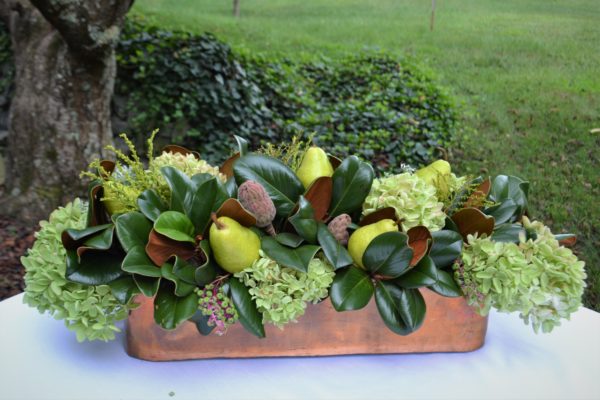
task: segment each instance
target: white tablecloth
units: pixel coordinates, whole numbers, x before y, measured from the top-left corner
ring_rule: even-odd
[[[238,360],[208,360],[156,363],[129,358],[124,351],[124,334],[112,342],[77,343],[74,336],[63,324],[22,304],[22,294],[0,303],[0,400],[25,399],[235,399],[239,398],[272,399],[294,398],[303,399],[329,398],[352,399],[450,398],[465,399],[600,399],[600,314],[586,309],[581,310],[551,334],[536,334],[515,315],[491,313],[485,346],[476,352],[460,354],[433,354],[252,359]]]

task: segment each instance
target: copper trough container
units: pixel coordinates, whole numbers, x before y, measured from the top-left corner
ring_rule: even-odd
[[[162,361],[194,359],[345,355],[352,354],[386,354],[440,352],[466,352],[476,350],[483,345],[487,327],[487,319],[476,314],[463,298],[445,298],[427,289],[422,289],[427,307],[426,319],[419,330],[409,336],[400,336],[389,330],[380,318],[374,300],[361,310],[345,312],[336,312],[328,299],[316,305],[309,305],[304,316],[295,323],[287,324],[283,330],[271,325],[266,325],[266,338],[260,339],[247,332],[239,323],[232,325],[224,336],[213,335],[202,336],[192,322],[186,322],[173,331],[164,330],[154,323],[152,299],[144,297],[137,299],[142,304],[130,314],[127,327],[127,352],[130,356],[145,360]]]

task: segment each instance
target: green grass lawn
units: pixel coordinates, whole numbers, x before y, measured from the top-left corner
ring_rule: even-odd
[[[164,27],[182,29],[200,33],[208,30],[235,47],[268,54],[295,57],[312,57],[319,54],[337,57],[367,49],[381,49],[399,55],[412,55],[435,71],[439,79],[465,103],[467,124],[474,130],[458,140],[454,150],[454,163],[461,172],[494,174],[501,173],[515,174],[531,181],[531,215],[548,223],[556,232],[567,231],[577,233],[579,240],[576,251],[587,263],[589,279],[585,300],[586,305],[600,311],[600,177],[599,173],[600,133],[591,132],[600,126],[600,5],[597,0],[438,0],[434,32],[429,30],[431,2],[427,0],[241,0],[242,16],[238,21],[231,16],[231,0],[145,0],[137,2],[132,13],[145,15]]]

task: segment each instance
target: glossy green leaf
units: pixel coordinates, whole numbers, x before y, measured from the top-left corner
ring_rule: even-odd
[[[458,297],[462,296],[462,292],[460,288],[453,278],[451,274],[445,271],[438,269],[437,272],[437,282],[429,287],[430,289],[443,296],[448,297]]]
[[[114,233],[114,226],[111,226],[100,232],[89,237],[83,242],[82,246],[92,249],[103,250],[107,250],[111,247],[113,243]]]
[[[225,193],[231,198],[237,198],[238,190],[238,186],[236,182],[234,177],[230,177],[223,186]]]
[[[460,233],[452,230],[440,230],[440,231],[431,232],[433,241],[429,254],[429,256],[438,268],[445,268],[452,265],[454,262],[462,253],[463,239]]]
[[[262,315],[258,310],[255,303],[252,299],[247,287],[236,278],[231,278],[228,282],[232,301],[238,313],[239,320],[247,331],[260,338],[265,338],[265,332],[262,320]]]
[[[518,224],[503,224],[496,227],[491,237],[492,240],[498,242],[509,242],[518,243],[520,240],[520,235],[525,234],[525,230],[522,225]]]
[[[378,310],[384,322],[389,329],[398,334],[403,335],[407,335],[417,330],[422,324],[424,320],[426,311],[425,301],[420,293],[417,289],[403,289],[388,281],[378,281],[375,290],[375,297]]]
[[[304,240],[303,238],[295,234],[291,233],[284,232],[276,235],[275,238],[278,242],[285,246],[289,247],[296,248],[301,245]]]
[[[148,241],[149,234],[152,228],[152,224],[141,212],[128,212],[130,213],[123,214],[116,219],[116,225],[117,236],[123,248],[126,252],[137,246],[145,246]]]
[[[287,267],[295,269],[302,272],[307,272],[309,263],[314,257],[320,247],[315,245],[306,245],[295,248],[290,248],[282,245],[274,238],[264,236],[261,245],[263,251],[271,258],[281,265]]]
[[[63,245],[67,250],[72,250],[76,249],[81,246],[84,242],[94,236],[98,235],[107,230],[111,229],[113,225],[111,224],[105,224],[84,228],[86,229],[67,229],[63,232],[61,236]]]
[[[240,136],[236,135],[234,135],[234,137],[237,143],[239,152],[242,157],[248,154],[248,150],[249,144],[248,140]]]
[[[190,319],[190,321],[194,322],[198,331],[201,335],[206,336],[210,334],[214,329],[216,325],[210,326],[208,325],[208,321],[210,317],[202,314],[202,312],[198,310]]]
[[[355,156],[350,156],[344,160],[340,166],[335,171],[333,175],[333,191],[329,215],[332,217],[345,213],[351,214],[360,209],[371,188],[374,177],[374,172],[371,165],[361,161]]]
[[[132,297],[141,292],[140,291],[133,278],[133,276],[124,276],[111,282],[109,285],[112,295],[122,304],[128,304]]]
[[[90,249],[82,253],[79,258],[76,250],[69,250],[67,251],[65,276],[67,280],[86,285],[102,285],[107,284],[125,275],[121,269],[122,254],[117,252],[101,250]]]
[[[498,226],[507,222],[517,213],[518,205],[511,199],[506,199],[501,203],[489,208],[485,209],[484,213],[493,217],[494,217],[496,226]]]
[[[429,256],[424,256],[416,266],[412,268],[406,273],[393,281],[396,284],[403,288],[412,289],[433,285],[437,283],[437,277],[438,275],[436,266]]]
[[[181,213],[186,213],[186,199],[189,195],[188,193],[194,190],[195,185],[187,175],[181,171],[171,166],[161,167],[161,171],[171,190],[171,203],[169,209],[173,211],[177,211]]]
[[[149,277],[160,277],[161,273],[160,268],[153,263],[147,255],[143,246],[136,246],[129,251],[122,262],[122,270],[126,272],[133,273]]]
[[[325,256],[329,262],[336,270],[353,264],[352,258],[346,248],[338,242],[328,228],[324,223],[319,223],[318,228],[318,233],[317,235],[319,244],[323,250]]]
[[[180,279],[190,284],[196,284],[195,277],[196,266],[189,263],[179,256],[175,256],[175,260],[173,266],[172,272]]]
[[[194,226],[190,220],[185,214],[175,211],[168,211],[161,214],[154,224],[154,230],[162,235],[174,240],[195,243],[195,230]]]
[[[360,309],[366,306],[369,302],[373,294],[374,288],[370,278],[365,271],[357,267],[351,266],[337,272],[330,289],[330,299],[336,311],[347,311]]]
[[[493,180],[489,195],[489,199],[497,203],[502,203],[509,199],[512,200],[517,207],[513,216],[509,219],[510,221],[519,220],[522,215],[526,212],[528,204],[527,195],[528,197],[529,183],[515,176],[499,175]]]
[[[176,275],[173,271],[173,265],[168,263],[160,268],[161,273],[163,278],[172,282],[175,286],[174,292],[176,296],[184,297],[192,293],[196,285],[188,283],[183,280]]]
[[[413,250],[408,245],[408,237],[405,233],[399,232],[386,232],[376,237],[368,245],[363,255],[363,264],[371,273],[391,278],[397,278],[408,270],[413,254]]]
[[[215,280],[216,277],[219,272],[223,272],[217,264],[213,261],[212,257],[211,250],[208,240],[204,240],[200,242],[199,248],[202,250],[205,259],[204,263],[196,268],[194,275],[195,282],[199,286],[204,286],[209,283]]]
[[[287,217],[292,211],[301,194],[304,192],[304,188],[299,179],[292,170],[280,161],[274,158],[266,156],[249,154],[237,160],[234,166],[234,175],[239,186],[247,180],[252,180],[262,185],[265,189],[276,206],[278,216]]]
[[[310,203],[302,196],[300,195],[298,211],[288,219],[298,234],[310,243],[314,244],[317,240],[317,222],[314,217],[314,210]]]
[[[179,297],[174,294],[172,284],[162,284],[154,300],[154,321],[163,328],[169,330],[175,329],[179,325],[193,316],[196,312],[198,308],[198,296],[193,292],[184,297]]]
[[[164,204],[162,200],[156,192],[156,191],[152,189],[148,189],[143,192],[137,199],[137,203],[140,210],[147,218],[154,222],[160,215],[162,213],[168,210],[168,206]]]
[[[205,231],[210,222],[211,212],[216,211],[215,204],[219,203],[218,199],[223,197],[220,191],[225,189],[220,188],[215,177],[214,177],[199,185],[198,187],[194,192],[191,199],[189,199],[190,204],[190,208],[187,213],[191,221],[193,221],[195,232],[200,234]]]
[[[157,293],[161,282],[161,278],[155,278],[138,275],[134,273],[133,279],[142,294],[147,297],[154,297]]]

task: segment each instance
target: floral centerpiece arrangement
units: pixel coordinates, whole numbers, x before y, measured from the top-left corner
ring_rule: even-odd
[[[407,166],[402,174],[376,177],[370,164],[352,155],[342,161],[307,142],[297,140],[279,145],[268,145],[251,153],[245,140],[236,136],[238,151],[219,168],[209,165],[196,153],[177,146],[167,146],[159,156],[153,154],[153,136],[148,142],[147,161],[141,160],[132,143],[123,136],[130,149],[130,155],[113,148],[117,161],[95,160],[84,175],[91,178],[88,200],[76,200],[52,213],[48,221],[43,221],[34,246],[22,261],[27,270],[25,302],[43,312],[48,311],[76,332],[77,340],[112,339],[118,329],[115,324],[136,307],[136,296],[153,297],[154,321],[164,329],[173,330],[186,321],[193,321],[201,334],[226,334],[228,327],[237,322],[257,337],[265,337],[264,324],[284,325],[300,320],[308,304],[329,300],[338,312],[362,309],[373,299],[387,328],[402,336],[418,330],[426,315],[426,304],[419,289],[426,287],[444,297],[463,296],[483,316],[492,308],[508,312],[516,311],[537,330],[550,331],[579,307],[585,279],[584,264],[560,243],[573,239],[568,235],[557,236],[541,223],[527,217],[528,182],[513,176],[502,175],[492,178],[457,177],[443,159],[415,171]]]

